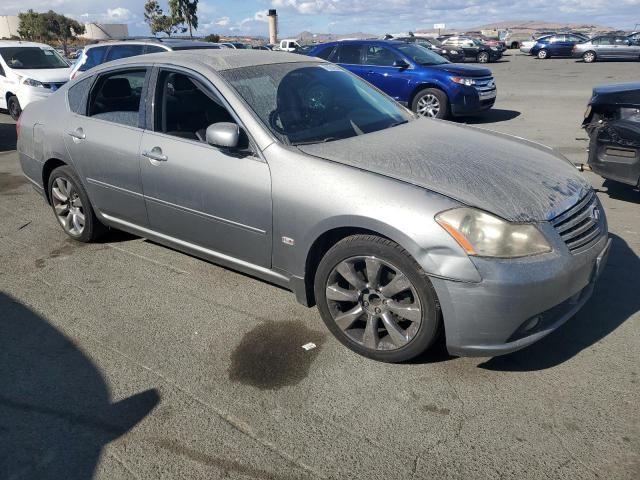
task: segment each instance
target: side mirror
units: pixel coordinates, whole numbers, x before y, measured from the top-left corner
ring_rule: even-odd
[[[237,124],[228,122],[218,122],[208,126],[206,130],[206,143],[212,146],[229,149],[233,149],[238,147],[240,140],[240,128]]]
[[[403,70],[409,68],[410,66],[405,60],[399,59],[400,60],[395,60],[393,63],[393,67],[398,68]]]

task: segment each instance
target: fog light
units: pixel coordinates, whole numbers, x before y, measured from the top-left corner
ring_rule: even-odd
[[[534,329],[541,323],[542,319],[542,315],[537,315],[529,320],[524,326],[523,330],[526,332],[530,331]]]

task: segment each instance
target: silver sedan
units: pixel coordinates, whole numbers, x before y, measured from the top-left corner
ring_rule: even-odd
[[[290,53],[230,50],[158,53],[111,62],[64,86],[47,100],[28,106],[18,122],[18,149],[24,173],[46,200],[59,224],[70,237],[83,243],[95,240],[108,228],[124,230],[292,290],[302,304],[318,307],[324,322],[337,339],[358,353],[385,362],[405,361],[428,349],[442,333],[451,354],[493,356],[523,348],[555,330],[588,301],[610,246],[604,212],[590,186],[567,160],[544,147],[495,133],[435,120],[419,119],[369,84],[334,64]]]
[[[640,60],[640,44],[633,43],[628,37],[607,35],[596,37],[584,42],[575,45],[572,52],[573,57],[577,58],[581,58],[587,63],[591,63],[600,60],[614,59],[617,60]]]

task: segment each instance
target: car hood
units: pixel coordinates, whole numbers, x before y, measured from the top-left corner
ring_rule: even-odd
[[[416,185],[447,196],[467,205],[489,211],[509,221],[530,222],[550,220],[571,207],[591,188],[570,162],[547,147],[503,134],[437,120],[421,119],[388,129],[347,139],[317,144],[298,146],[300,150],[311,155],[387,176]]]
[[[68,81],[71,71],[71,67],[67,68],[45,69],[15,69],[14,72],[21,77],[26,78],[30,78],[45,83],[59,83]]]
[[[487,68],[469,65],[444,63],[439,65],[428,66],[428,68],[435,69],[443,71],[450,73],[454,75],[458,75],[468,77],[481,77],[492,76],[491,71]]]

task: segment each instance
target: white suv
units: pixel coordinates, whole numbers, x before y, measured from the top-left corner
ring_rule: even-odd
[[[74,65],[69,78],[73,79],[78,76],[83,72],[103,63],[123,58],[153,53],[157,53],[174,50],[209,49],[218,49],[223,48],[220,44],[208,42],[166,38],[150,38],[146,39],[140,39],[120,41],[108,41],[89,45],[85,47]]]
[[[16,41],[0,41],[0,108],[7,109],[12,117],[17,120],[22,110],[30,103],[36,100],[43,99],[58,89],[68,81],[71,68],[65,59],[53,48],[45,44]]]

